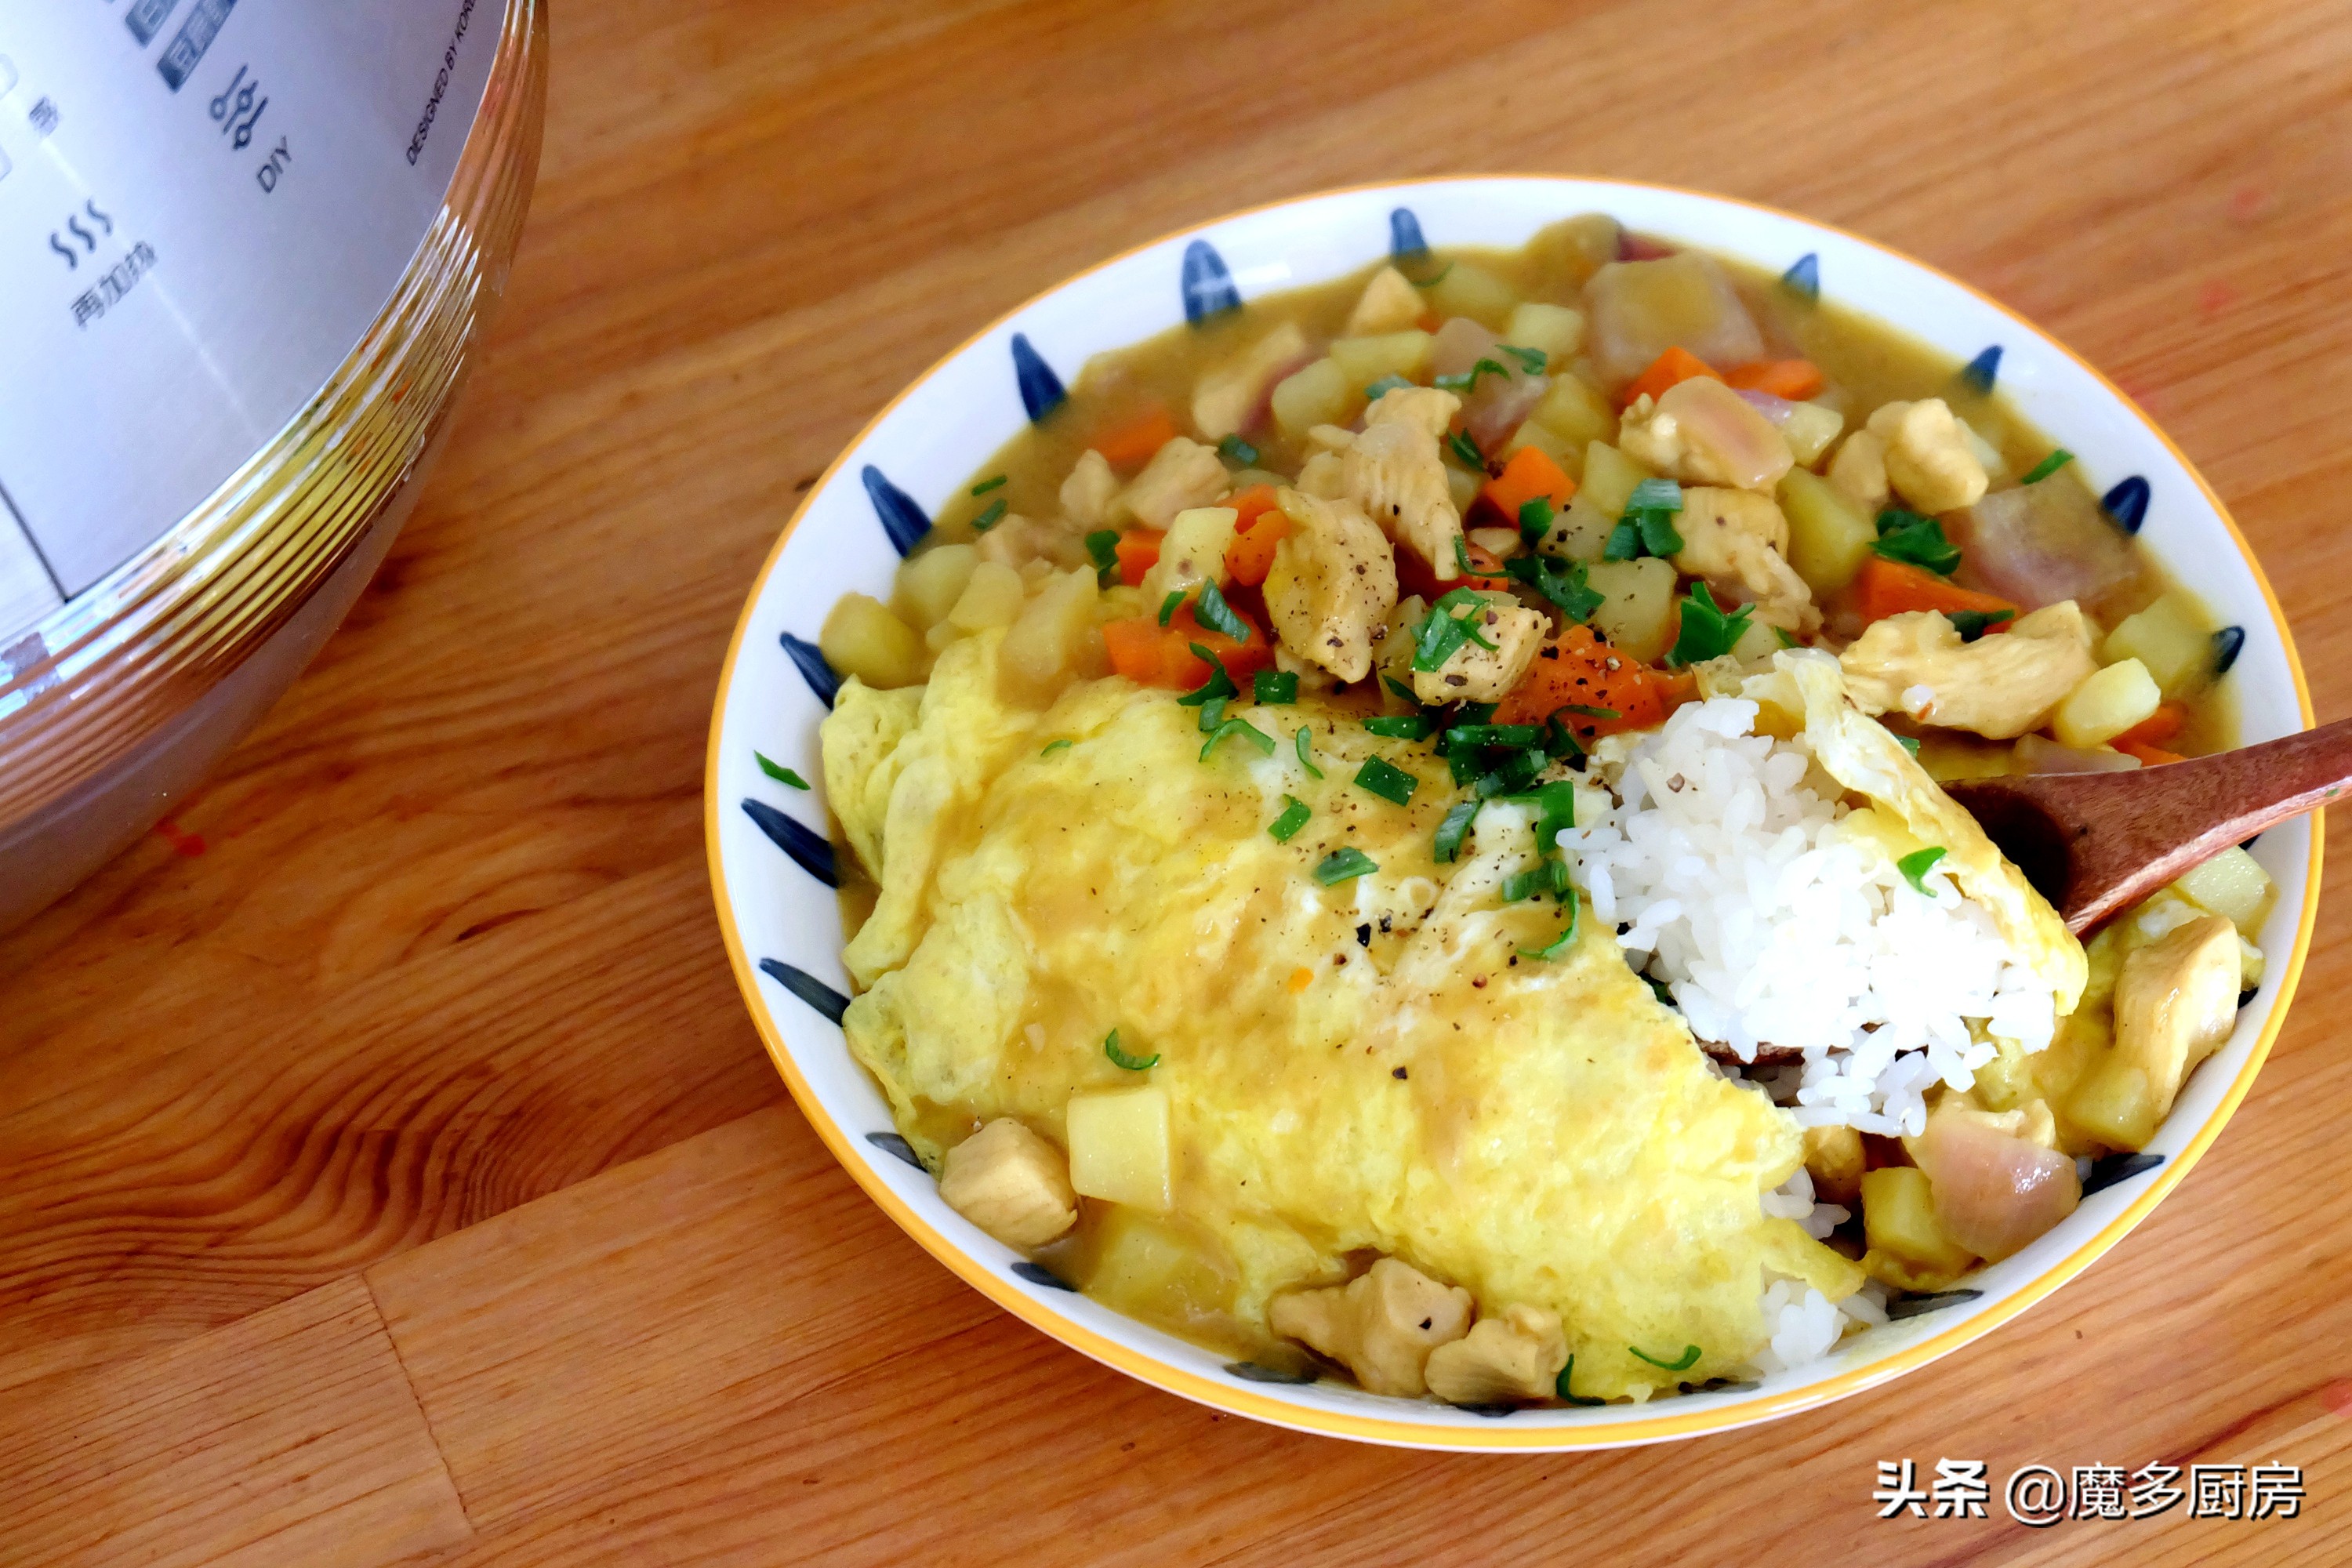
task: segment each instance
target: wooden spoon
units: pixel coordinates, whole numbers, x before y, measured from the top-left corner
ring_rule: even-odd
[[[2070,931],[2082,935],[2207,859],[2282,821],[2316,808],[2352,785],[2352,720],[2231,752],[2138,770],[2013,776],[1957,782],[1945,786],[1948,794],[1974,816],[1995,844],[2054,905]]]

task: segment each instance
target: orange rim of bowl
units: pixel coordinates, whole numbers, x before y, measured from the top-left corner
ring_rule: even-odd
[[[1801,1412],[1885,1384],[1990,1333],[2080,1274],[2137,1226],[2181,1181],[2231,1120],[2266,1059],[2296,993],[2315,922],[2325,845],[2323,815],[2314,811],[2304,905],[2275,1000],[2247,1058],[2210,1116],[2122,1213],[2062,1260],[1958,1324],[1862,1367],[1770,1397],[1593,1426],[1442,1426],[1290,1405],[1203,1377],[1099,1333],[1033,1299],[932,1227],[870,1169],[802,1074],[766,1004],[734,921],[719,846],[719,750],[725,712],[746,632],[772,572],[809,507],[885,418],[940,371],[1038,301],[1082,279],[1173,239],[1253,215],[1339,195],[1426,185],[1518,179],[1647,190],[1759,212],[1837,236],[1940,279],[2063,353],[2137,418],[2194,480],[2254,577],[2284,654],[2305,728],[2315,722],[2307,683],[2288,623],[2265,574],[2231,514],[2194,464],[2136,402],[2071,347],[1981,290],[1927,263],[1833,225],[1761,204],[1659,183],[1547,174],[1484,174],[1365,183],[1281,198],[1195,223],[1133,246],[1043,290],[998,316],[940,358],[888,402],[842,449],[795,509],[761,567],[732,634],[721,669],[706,750],[705,796],[706,852],[720,929],[734,977],[765,1047],[806,1120],[869,1197],[938,1260],[1003,1310],[1063,1343],[1144,1383],[1206,1405],[1288,1428],[1387,1445],[1461,1450],[1550,1451],[1628,1446],[1725,1431]]]

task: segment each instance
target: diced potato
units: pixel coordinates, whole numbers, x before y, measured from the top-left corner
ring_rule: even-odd
[[[883,690],[921,683],[928,675],[928,650],[918,634],[887,607],[867,595],[849,594],[837,602],[820,628],[819,647],[828,664],[840,675],[855,675],[866,684]]]
[[[2154,1136],[2158,1120],[2157,1088],[2141,1068],[2112,1052],[2077,1084],[2064,1105],[2066,1120],[2103,1143],[2123,1150],[2137,1150]]]
[[[2123,619],[2106,637],[2101,648],[2101,658],[2110,663],[2137,658],[2167,697],[2178,697],[2199,689],[2209,679],[2212,656],[2211,628],[2195,605],[2181,595],[2168,593],[2142,610]]]
[[[1529,417],[1580,451],[1589,442],[1612,439],[1618,432],[1618,414],[1601,392],[1581,375],[1563,373],[1556,377],[1545,397]]]
[[[1580,288],[1599,268],[1617,259],[1622,234],[1622,226],[1615,218],[1604,214],[1584,214],[1558,222],[1538,232],[1528,242],[1528,254],[1547,273],[1556,275],[1561,284],[1570,289]]]
[[[2257,936],[2275,898],[2275,883],[2244,848],[2232,847],[2185,874],[2173,884],[2176,890],[2207,910],[2231,920],[2243,938]]]
[[[1844,418],[1837,410],[1817,402],[1797,402],[1780,428],[1797,463],[1810,468],[1844,429]]]
[[[1160,1086],[1147,1083],[1134,1088],[1075,1093],[1067,1103],[1066,1121],[1072,1187],[1083,1195],[1156,1213],[1167,1213],[1172,1203],[1168,1100]]]
[[[1503,342],[1513,345],[1538,350],[1548,355],[1548,369],[1562,366],[1581,346],[1585,322],[1581,311],[1560,305],[1530,301],[1519,304],[1512,312],[1503,331]]]
[[[1600,563],[1617,519],[1601,511],[1585,494],[1579,493],[1568,506],[1556,513],[1551,530],[1537,543],[1539,552],[1588,563]]]
[[[1465,317],[1498,331],[1506,324],[1519,300],[1516,290],[1507,280],[1475,263],[1458,259],[1446,264],[1439,279],[1422,291],[1424,298],[1440,317]]]
[[[1191,508],[1176,516],[1162,539],[1159,558],[1146,574],[1140,585],[1144,604],[1156,607],[1170,592],[1189,591],[1212,578],[1221,584],[1231,580],[1224,558],[1234,540],[1239,513],[1232,507]]]
[[[1764,358],[1762,335],[1721,265],[1699,252],[1686,251],[1662,259],[1610,263],[1597,272],[1587,288],[1590,351],[1605,384],[1614,388],[1633,380],[1670,346],[1678,346],[1721,370]]]
[[[1307,347],[1304,332],[1296,321],[1285,321],[1232,358],[1202,374],[1196,384],[1192,405],[1193,426],[1212,443],[1242,429],[1260,398],[1280,370],[1302,357]]]
[[[1345,335],[1353,336],[1393,331],[1413,325],[1425,309],[1418,291],[1396,267],[1383,265],[1373,274],[1351,311],[1345,328]]]
[[[1050,701],[1075,678],[1093,678],[1108,671],[1108,660],[1095,616],[1099,595],[1096,573],[1091,568],[1079,568],[1047,579],[1006,633],[1000,653],[1000,679],[1010,697],[1038,705]]]
[[[2053,715],[2053,731],[2061,744],[2086,749],[2104,743],[2152,716],[2163,700],[2161,691],[2145,666],[2136,658],[2107,666],[2080,683],[2058,706]]]
[[[980,557],[972,544],[940,544],[910,555],[898,568],[892,606],[894,612],[916,629],[927,630],[943,621],[961,597]]]
[[[1818,597],[1827,597],[1848,585],[1862,567],[1877,537],[1873,517],[1862,505],[1843,490],[1800,467],[1784,475],[1775,492],[1790,528],[1789,563]]]
[[[1482,484],[1482,479],[1450,462],[1444,467],[1451,503],[1457,514],[1466,512],[1478,496]]]
[[[1417,329],[1401,331],[1339,339],[1329,345],[1328,358],[1336,363],[1347,384],[1360,395],[1362,389],[1386,375],[1394,374],[1410,381],[1421,381],[1429,372],[1433,335]]]
[[[1760,619],[1751,617],[1742,634],[1729,651],[1732,656],[1744,660],[1761,660],[1787,647],[1779,629]]]
[[[1342,424],[1353,415],[1355,405],[1362,401],[1361,383],[1356,382],[1329,356],[1315,361],[1276,384],[1272,394],[1271,409],[1277,426],[1285,435],[1297,437],[1314,426]]]
[[[1860,1184],[1867,1247],[1938,1274],[1957,1275],[1966,1270],[1975,1257],[1947,1234],[1935,1211],[1931,1184],[1924,1172],[1910,1166],[1891,1166],[1864,1172]]]
[[[1580,495],[1590,500],[1596,508],[1613,521],[1622,515],[1636,486],[1643,479],[1657,477],[1654,471],[1605,442],[1595,440],[1588,445]]]
[[[1524,448],[1532,447],[1542,451],[1573,478],[1581,468],[1582,449],[1569,443],[1532,419],[1523,423],[1501,453],[1506,458]]]
[[[1654,663],[1664,655],[1674,639],[1674,597],[1678,577],[1671,563],[1652,556],[1626,562],[1597,562],[1588,569],[1589,587],[1605,596],[1602,604],[1592,615],[1591,624],[1614,646],[1641,663]]]
[[[1124,1205],[1108,1210],[1095,1224],[1093,1261],[1082,1282],[1088,1294],[1118,1310],[1180,1331],[1232,1310],[1238,1279],[1222,1247],[1179,1216],[1158,1217]]]
[[[1026,585],[1020,571],[996,562],[985,561],[976,563],[964,590],[947,617],[948,624],[958,632],[969,633],[993,627],[1011,626],[1020,616],[1026,596]]]

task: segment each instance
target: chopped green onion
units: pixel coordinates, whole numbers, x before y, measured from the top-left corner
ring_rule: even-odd
[[[1286,807],[1269,826],[1267,831],[1276,842],[1286,843],[1305,826],[1311,816],[1311,809],[1295,797],[1285,795]]]
[[[1490,721],[1500,704],[1491,702],[1464,701],[1454,704],[1454,722],[1462,724],[1482,724]]]
[[[1118,1029],[1114,1028],[1107,1037],[1104,1046],[1105,1054],[1114,1065],[1127,1071],[1144,1071],[1157,1065],[1161,1058],[1160,1053],[1155,1053],[1147,1058],[1139,1058],[1129,1055],[1120,1048]]]
[[[1549,892],[1558,896],[1566,893],[1570,887],[1567,868],[1563,861],[1547,858],[1539,862],[1536,868],[1507,876],[1502,885],[1502,899],[1507,903],[1519,902],[1538,893]]]
[[[1423,289],[1433,287],[1445,278],[1454,269],[1454,262],[1449,260],[1440,270],[1424,279],[1407,279],[1415,288]]]
[[[1604,560],[1631,560],[1644,553],[1668,558],[1681,551],[1685,542],[1672,521],[1684,506],[1681,489],[1673,479],[1651,479],[1637,483],[1604,547]]]
[[[983,533],[994,526],[1005,514],[1008,505],[1003,499],[1000,498],[991,503],[972,519],[971,527],[976,533]],[[1116,534],[1111,537],[1116,541]]]
[[[1569,918],[1565,926],[1550,942],[1536,949],[1519,948],[1516,950],[1521,956],[1538,961],[1551,961],[1576,936],[1580,921],[1580,903],[1572,887],[1568,887],[1561,895]]]
[[[1467,542],[1460,533],[1454,535],[1452,542],[1454,554],[1458,570],[1465,577],[1481,574],[1469,559]]]
[[[1319,781],[1325,777],[1323,771],[1312,761],[1310,753],[1310,726],[1301,726],[1296,733],[1295,747],[1299,762],[1307,773]]]
[[[1570,1405],[1582,1406],[1599,1406],[1607,1402],[1598,1397],[1577,1396],[1570,1390],[1575,1357],[1571,1354],[1557,1379],[1555,1386],[1557,1396]]]
[[[1916,759],[1920,754],[1921,742],[1919,737],[1897,734],[1894,736],[1897,742],[1905,748],[1906,752]]]
[[[1443,374],[1433,377],[1433,384],[1441,389],[1466,393],[1474,389],[1478,376],[1490,374],[1507,380],[1510,374],[1505,366],[1492,359],[1482,357],[1476,361],[1469,371],[1452,374]]]
[[[1745,633],[1755,606],[1750,605],[1727,616],[1717,604],[1707,584],[1699,581],[1683,602],[1681,624],[1676,642],[1665,658],[1669,668],[1681,668],[1727,654]]]
[[[1476,472],[1484,473],[1486,467],[1486,458],[1475,440],[1465,430],[1450,433],[1444,443],[1445,449],[1465,467]]]
[[[1564,704],[1552,711],[1557,712],[1565,711],[1601,721],[1613,721],[1623,717],[1620,711],[1612,709],[1575,704]]]
[[[1701,1353],[1699,1346],[1689,1343],[1677,1360],[1670,1362],[1651,1355],[1636,1347],[1628,1346],[1630,1353],[1655,1367],[1671,1372],[1682,1372],[1696,1364]]]
[[[969,493],[975,498],[1003,486],[1008,482],[1008,476],[1000,473],[971,487]]]
[[[1179,705],[1198,707],[1218,698],[1229,699],[1238,695],[1238,689],[1215,652],[1198,643],[1187,643],[1192,654],[1212,668],[1212,673],[1201,686],[1177,699]]]
[[[1539,853],[1550,855],[1558,850],[1558,834],[1575,826],[1574,785],[1573,781],[1560,780],[1541,786],[1532,796],[1540,812],[1535,831]]]
[[[1419,697],[1411,686],[1392,676],[1383,675],[1381,683],[1391,694],[1409,703],[1419,704]]]
[[[1497,351],[1516,359],[1528,375],[1541,374],[1547,367],[1548,356],[1544,351],[1508,344],[1497,344]]]
[[[1629,512],[1654,510],[1674,512],[1683,510],[1684,500],[1680,485],[1671,479],[1651,478],[1639,481],[1630,495],[1624,510]]]
[[[1099,530],[1085,535],[1084,545],[1097,571],[1098,585],[1108,586],[1117,576],[1118,570],[1117,550],[1119,535],[1116,531]]]
[[[1525,545],[1532,551],[1551,531],[1557,516],[1556,510],[1549,497],[1538,496],[1523,502],[1518,510],[1517,524]]]
[[[1366,385],[1364,393],[1368,400],[1375,401],[1391,391],[1412,387],[1415,384],[1401,375],[1391,373]]]
[[[1318,883],[1328,888],[1379,869],[1377,864],[1362,851],[1351,847],[1334,851],[1317,866],[1313,874]]]
[[[1542,736],[1541,727],[1531,725],[1465,724],[1448,728],[1444,740],[1448,746],[1525,747],[1535,744]]]
[[[1231,607],[1215,583],[1212,580],[1202,582],[1194,602],[1194,617],[1198,623],[1208,629],[1223,635],[1241,644],[1248,643],[1252,635],[1250,626]]]
[[[1074,742],[1070,738],[1062,738],[1047,743],[1038,754],[1042,757],[1070,748]]]
[[[1897,862],[1897,868],[1915,889],[1924,895],[1927,893],[1923,881],[1924,876],[1947,856],[1947,850],[1942,847],[1929,847],[1901,858]]]
[[[1229,434],[1221,438],[1217,444],[1217,451],[1222,458],[1244,468],[1254,467],[1259,459],[1258,449],[1237,436]]]
[[[1460,801],[1450,807],[1435,833],[1433,851],[1433,858],[1440,863],[1451,863],[1457,859],[1464,841],[1470,831],[1483,802],[1475,799]]]
[[[1408,805],[1419,782],[1416,777],[1375,756],[1365,761],[1353,779],[1357,786],[1400,805]]]
[[[1632,520],[1620,520],[1612,529],[1604,544],[1603,559],[1612,563],[1637,559],[1643,552],[1640,529]]]
[[[1175,609],[1181,605],[1186,595],[1182,590],[1175,590],[1167,595],[1163,600],[1158,616],[1159,623],[1162,627],[1170,626]]]
[[[1539,554],[1516,556],[1505,563],[1505,571],[1511,579],[1530,587],[1559,608],[1568,620],[1584,622],[1603,604],[1606,596],[1588,586],[1588,569],[1582,562],[1562,562]]]
[[[1204,763],[1220,742],[1231,736],[1239,736],[1258,748],[1262,753],[1271,756],[1276,744],[1272,738],[1242,719],[1223,719],[1210,734],[1200,753],[1200,760]]]
[[[1994,611],[1964,610],[1949,612],[1947,617],[1958,632],[1964,643],[1976,641],[1984,636],[1990,627],[2014,618],[2015,611],[2008,609]]]
[[[2073,460],[2074,455],[2063,447],[2053,450],[2023,477],[2021,484],[2032,485],[2048,478],[2061,469]]]
[[[1643,974],[1639,977],[1648,985],[1656,1000],[1663,1005],[1674,1008],[1676,1005],[1670,990],[1666,984],[1648,974]]]
[[[1216,696],[1206,700],[1201,707],[1198,724],[1199,731],[1205,734],[1213,731],[1224,721],[1226,710],[1232,699],[1225,696]]]
[[[755,751],[754,755],[760,768],[765,775],[792,788],[803,791],[809,790],[812,786],[793,770],[781,765]]]
[[[1483,799],[1517,794],[1528,787],[1549,760],[1541,752],[1532,748],[1511,754],[1492,771],[1478,779],[1473,787],[1476,797]]]
[[[1961,551],[1948,541],[1938,519],[1892,508],[1881,512],[1876,523],[1879,536],[1872,548],[1883,557],[1922,567],[1939,575],[1949,576],[1961,562]]]
[[[1405,715],[1391,715],[1370,718],[1363,721],[1363,726],[1369,732],[1388,738],[1414,741],[1427,738],[1436,728],[1436,721],[1423,713]]]
[[[1440,669],[1466,640],[1490,651],[1496,647],[1475,630],[1473,624],[1486,609],[1486,601],[1473,590],[1456,589],[1441,597],[1414,633],[1414,654],[1410,668],[1418,672],[1430,673]],[[1451,612],[1466,604],[1471,613],[1459,617]]]
[[[1775,626],[1770,628],[1782,647],[1794,649],[1800,646],[1797,638],[1785,628]]]
[[[1290,704],[1296,701],[1299,679],[1296,671],[1259,670],[1253,677],[1254,700],[1260,704]]]

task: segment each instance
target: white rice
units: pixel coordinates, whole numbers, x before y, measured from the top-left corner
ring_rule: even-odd
[[[1802,1124],[1844,1124],[1887,1136],[1923,1131],[1926,1091],[1938,1080],[1959,1091],[1999,1053],[1993,1037],[2012,1038],[2030,1053],[2048,1045],[2056,1023],[2053,992],[2016,958],[1982,909],[1963,900],[1939,867],[1915,891],[1878,839],[1840,826],[1848,810],[1816,772],[1804,742],[1754,735],[1755,701],[1718,698],[1686,705],[1602,773],[1616,804],[1598,819],[1560,834],[1596,917],[1623,928],[1618,939],[1633,965],[1664,984],[1697,1037],[1726,1046],[1744,1062],[1764,1043],[1802,1051],[1802,1067],[1765,1079]]]

